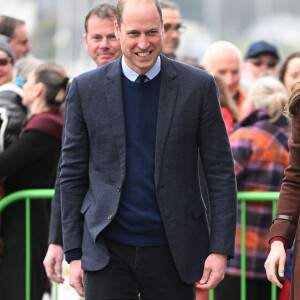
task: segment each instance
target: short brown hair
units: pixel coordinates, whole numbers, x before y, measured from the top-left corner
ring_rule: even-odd
[[[104,3],[94,7],[94,8],[90,10],[85,19],[85,25],[84,23],[85,29],[86,34],[88,30],[88,22],[91,16],[96,16],[102,19],[106,19],[115,18],[116,14],[116,8],[114,5],[106,3]]]
[[[25,24],[25,22],[19,19],[16,19],[16,18],[4,15],[1,15],[0,18],[0,34],[4,35],[10,38],[11,40],[14,36],[16,26],[17,27],[21,25],[24,26]]]
[[[117,6],[117,8],[116,17],[119,28],[121,28],[122,18],[123,11],[125,6],[125,2],[126,4],[127,0],[119,0]],[[160,19],[162,22],[162,13],[160,4],[158,0],[148,0],[148,2],[154,2],[155,5],[159,14]]]

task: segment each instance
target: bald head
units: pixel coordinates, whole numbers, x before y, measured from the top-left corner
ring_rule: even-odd
[[[241,75],[242,55],[240,50],[233,44],[229,42],[225,41],[217,41],[210,45],[207,49],[204,56],[203,64],[206,70],[210,73],[219,75],[223,78],[227,85],[232,96],[234,96],[238,89]]]

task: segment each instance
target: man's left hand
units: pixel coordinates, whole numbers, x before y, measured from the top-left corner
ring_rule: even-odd
[[[224,279],[225,274],[225,270],[227,262],[227,256],[223,254],[213,253],[211,253],[207,258],[205,262],[204,268],[203,275],[200,281],[200,285],[197,286],[198,288],[206,290],[213,289]]]

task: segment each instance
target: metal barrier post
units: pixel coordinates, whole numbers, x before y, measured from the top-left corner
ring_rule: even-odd
[[[241,300],[246,300],[246,203],[245,201],[241,199],[241,247],[241,286],[240,290]]]
[[[274,218],[276,210],[276,206],[279,195],[279,192],[248,192],[244,191],[242,192],[238,192],[238,199],[241,203],[241,296],[240,300],[246,300],[246,203],[249,201],[263,201],[272,202],[272,213]],[[271,284],[271,300],[277,300],[277,287],[273,284]],[[213,290],[209,290],[209,300],[214,300],[214,295]]]
[[[56,283],[54,283],[55,294],[55,298],[53,299],[58,300],[58,284]]]
[[[54,189],[33,189],[31,190],[24,190],[15,192],[8,195],[1,199],[0,204],[0,212],[3,210],[9,205],[15,202],[25,199],[25,247],[26,251],[25,258],[25,299],[30,300],[31,293],[30,284],[30,249],[31,251],[30,242],[30,226],[31,222],[30,207],[30,199],[48,199],[52,198],[54,193]]]
[[[52,198],[54,193],[54,189],[33,189],[31,190],[24,190],[12,193],[3,198],[0,202],[0,212],[7,206],[16,201],[25,200],[25,213],[26,219],[25,223],[26,249],[26,276],[25,280],[26,294],[26,300],[30,300],[30,229],[30,199],[43,199]],[[246,201],[272,201],[272,211],[273,217],[275,216],[277,200],[278,200],[279,192],[238,192],[238,200],[241,201],[241,272],[241,300],[246,300]],[[272,285],[271,292],[271,299],[276,300],[277,288],[273,283]],[[214,294],[213,290],[209,290],[209,299],[214,300]],[[55,296],[57,300],[57,284],[55,287]]]
[[[271,284],[271,300],[276,300],[277,298],[277,286],[275,284]],[[274,219],[276,214],[276,209],[278,197],[277,198],[275,201],[273,198],[272,207],[272,219]],[[276,271],[277,273],[277,269],[276,267]]]
[[[241,227],[242,225],[241,231],[241,272],[241,299],[246,300],[246,263],[243,266],[243,260],[246,262],[246,205],[246,201],[259,201],[272,202],[272,213],[273,217],[275,216],[276,208],[277,201],[279,196],[279,192],[248,192],[238,192],[238,200],[242,202],[241,205]],[[275,285],[271,283],[271,299],[276,300],[277,296],[277,290]],[[243,292],[245,294],[242,294],[242,288],[245,289]],[[245,219],[242,221],[242,214]],[[244,235],[242,234],[244,230]],[[243,272],[243,267],[245,268]],[[242,248],[245,248],[244,251]]]
[[[25,254],[25,282],[25,291],[26,295],[25,300],[30,300],[31,292],[30,284],[31,278],[30,279],[31,269],[30,263],[31,261],[31,242],[30,244],[31,238],[31,234],[30,230],[31,224],[30,201],[30,198],[26,198],[25,203],[25,237],[26,241],[25,245],[26,249]]]

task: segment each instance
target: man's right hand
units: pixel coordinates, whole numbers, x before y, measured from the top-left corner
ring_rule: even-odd
[[[274,241],[271,245],[271,249],[267,259],[265,263],[265,268],[268,280],[270,281],[280,288],[282,288],[283,285],[279,282],[275,273],[275,268],[277,264],[278,266],[278,275],[283,278],[284,276],[284,272],[286,257],[286,251],[285,251],[283,243],[280,241]]]
[[[72,260],[70,264],[70,284],[76,291],[79,295],[79,296],[84,297],[83,275],[83,271],[81,268],[81,260]]]
[[[62,283],[64,282],[64,278],[62,276],[62,265],[63,257],[64,255],[62,246],[61,246],[57,244],[49,244],[46,256],[45,257],[43,262],[48,278],[58,283]]]

